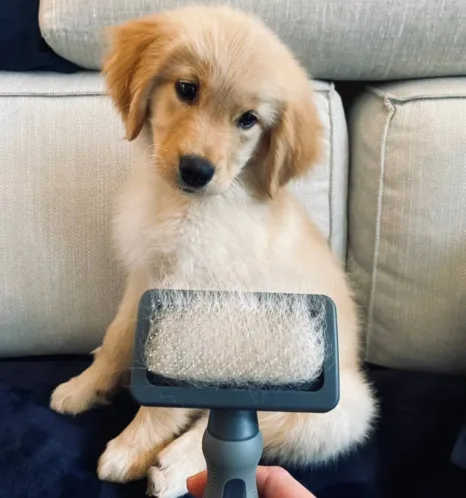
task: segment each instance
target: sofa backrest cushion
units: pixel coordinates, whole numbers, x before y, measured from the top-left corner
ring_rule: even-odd
[[[315,78],[333,80],[387,80],[434,76],[466,75],[466,3],[462,0],[404,0],[400,1],[372,0],[204,0],[204,4],[229,4],[257,14],[289,45]],[[44,38],[57,53],[83,67],[96,70],[100,68],[105,46],[104,28],[130,19],[197,2],[190,0],[78,0],[41,0],[40,25]]]

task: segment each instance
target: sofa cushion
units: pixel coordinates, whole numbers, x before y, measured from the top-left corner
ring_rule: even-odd
[[[358,299],[364,312],[364,326],[367,337],[367,359],[380,365],[447,372],[452,371],[466,373],[466,146],[466,78],[404,82],[369,88],[357,104],[351,118],[352,149],[349,212],[349,247],[348,266],[356,287]]]
[[[383,0],[293,0],[206,0],[207,4],[229,4],[259,14],[290,46],[315,78],[334,80],[377,80],[466,74],[466,3],[461,0],[440,1],[436,0],[409,0],[390,2]],[[43,35],[52,48],[64,57],[88,69],[96,69],[100,67],[105,45],[102,28],[145,15],[191,3],[191,0],[114,0],[110,2],[94,0],[41,0],[40,24]]]
[[[67,60],[61,58],[47,45],[41,35],[38,22],[39,0],[0,0],[0,70],[19,71],[42,70],[48,70],[67,73],[77,71],[79,68]]]
[[[5,73],[0,76],[0,197],[2,201],[0,218],[0,355],[38,354],[60,352],[88,352],[97,345],[116,308],[122,289],[121,274],[115,261],[111,243],[111,216],[114,198],[121,185],[130,161],[130,148],[123,139],[124,131],[110,100],[105,94],[102,78],[94,73],[81,73],[73,76],[61,75],[29,75]],[[316,82],[318,108],[324,130],[322,163],[315,168],[308,179],[301,180],[292,186],[343,261],[346,251],[347,136],[341,101],[331,85]]]

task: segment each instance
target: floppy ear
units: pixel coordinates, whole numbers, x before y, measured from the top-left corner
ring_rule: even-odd
[[[148,102],[154,79],[162,68],[168,56],[174,38],[173,27],[165,15],[161,14],[129,22],[111,29],[110,33],[112,40],[111,48],[104,62],[103,72],[106,78],[106,83],[111,96],[121,114],[126,127],[127,139],[131,141],[137,137],[143,127],[147,114]]]
[[[311,92],[306,89],[303,99],[297,99],[286,103],[282,112],[280,120],[271,133],[270,147],[266,164],[266,178],[268,194],[273,197],[280,188],[285,185],[293,178],[304,175],[318,159],[320,151],[321,126],[317,116],[317,111],[313,102]]]

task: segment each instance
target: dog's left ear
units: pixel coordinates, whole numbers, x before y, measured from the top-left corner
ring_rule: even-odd
[[[109,92],[124,121],[126,128],[127,139],[131,141],[138,136],[144,124],[148,111],[147,107],[153,82],[163,67],[168,58],[176,36],[173,23],[163,14],[158,14],[138,20],[130,21],[122,25],[110,29],[111,46],[104,63],[103,71]]]
[[[292,179],[298,177],[303,176],[318,159],[320,154],[321,127],[313,99],[313,93],[310,88],[302,92],[302,98],[286,102],[282,111],[280,119],[271,133],[270,146],[266,166],[266,175],[267,189],[270,196],[274,197],[278,190]]]

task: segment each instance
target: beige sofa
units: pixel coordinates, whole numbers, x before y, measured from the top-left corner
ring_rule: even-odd
[[[308,1],[235,0],[229,3],[259,13],[290,45],[317,80],[318,106],[324,129],[325,152],[322,161],[308,179],[293,186],[341,259],[347,262],[361,308],[367,360],[380,365],[446,372],[466,372],[466,286],[463,282],[466,268],[466,77],[466,3],[410,0],[403,2],[326,0]],[[121,294],[121,275],[111,247],[110,219],[113,199],[121,184],[130,160],[130,151],[120,123],[97,71],[106,46],[102,28],[133,17],[190,2],[167,0],[114,1],[110,4],[93,0],[41,0],[40,25],[45,40],[59,54],[83,67],[83,72],[75,75],[0,73],[0,327],[0,353],[4,356],[31,354],[88,352],[98,344]],[[347,105],[347,117],[335,85],[345,93],[344,80],[373,81],[363,88],[354,105]]]

